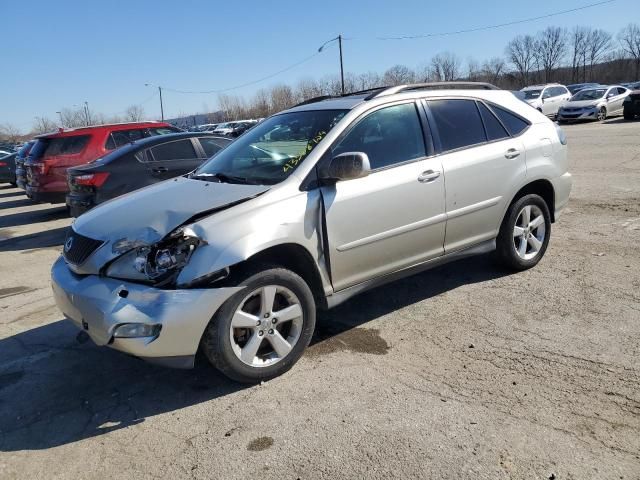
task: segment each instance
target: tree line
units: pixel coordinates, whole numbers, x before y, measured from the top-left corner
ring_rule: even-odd
[[[528,34],[518,35],[507,43],[503,55],[487,59],[481,63],[472,58],[464,60],[454,53],[447,51],[439,53],[417,69],[403,65],[394,65],[382,73],[372,71],[358,74],[345,72],[345,91],[352,92],[377,87],[419,82],[466,80],[489,82],[501,88],[515,90],[531,84],[557,82],[566,84],[588,82],[615,83],[640,79],[640,26],[632,22],[614,35],[602,29],[575,25],[572,29],[550,26],[534,35]],[[340,95],[342,88],[339,74],[318,78],[302,78],[295,85],[280,84],[259,90],[249,97],[224,94],[218,96],[219,111],[207,114],[210,122],[266,117],[272,114],[314,97]],[[83,108],[66,108],[58,112],[59,119],[42,116],[36,118],[30,135],[52,131],[60,126],[71,127],[128,121],[139,121],[148,118],[142,106],[133,105],[120,115],[109,116]],[[13,125],[0,125],[0,140],[14,141],[24,136]]]

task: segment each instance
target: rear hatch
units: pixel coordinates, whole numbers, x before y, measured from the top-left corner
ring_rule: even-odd
[[[91,138],[90,134],[72,135],[40,138],[32,149],[32,152],[25,163],[28,185],[36,187],[49,185],[50,189],[56,191],[63,191],[67,190],[66,169],[85,162],[83,154]]]

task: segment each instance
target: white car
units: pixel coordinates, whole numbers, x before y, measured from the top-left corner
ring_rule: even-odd
[[[631,91],[628,89],[619,85],[612,85],[586,89],[582,90],[577,93],[559,110],[557,119],[559,123],[566,123],[570,121],[593,120],[604,121],[607,117],[614,116],[618,116],[623,114],[623,103]]]
[[[549,84],[545,85],[539,85],[527,87],[521,90],[525,95],[524,101],[542,113],[550,117],[555,117],[560,109],[571,97],[571,93],[565,86],[558,84]]]

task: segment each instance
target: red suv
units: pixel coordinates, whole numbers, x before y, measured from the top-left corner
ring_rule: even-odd
[[[181,131],[167,123],[151,121],[94,126],[70,129],[61,129],[57,132],[38,136],[25,163],[26,177],[26,195],[34,201],[49,203],[65,203],[65,197],[69,190],[66,172],[67,168],[92,162],[121,146],[142,138]]]

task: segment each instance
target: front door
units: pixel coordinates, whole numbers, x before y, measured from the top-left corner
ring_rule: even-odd
[[[333,288],[338,290],[424,261],[442,255],[445,230],[444,197],[444,181],[440,159],[427,157],[421,120],[415,102],[410,102],[381,108],[365,116],[339,140],[332,150],[333,155],[346,152],[363,152],[368,154],[372,171],[368,177],[338,182],[334,185],[322,187],[324,202]]]

